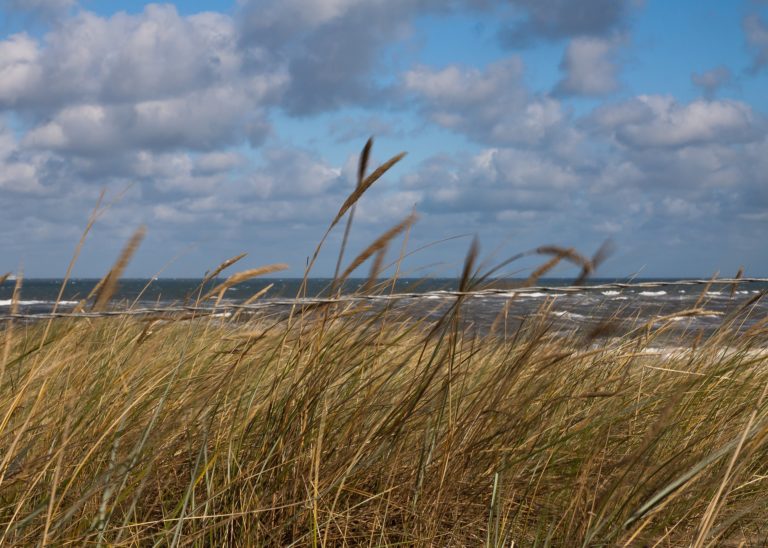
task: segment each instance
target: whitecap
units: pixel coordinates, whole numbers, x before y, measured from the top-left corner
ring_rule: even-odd
[[[511,292],[503,295],[510,297],[514,297],[516,296],[522,298],[541,298],[549,296],[556,297],[560,296],[564,296],[564,294],[560,294],[552,293],[552,294],[541,292]]]
[[[565,311],[553,311],[552,313],[557,316],[568,319],[586,319],[586,316],[576,313]]]
[[[46,304],[51,305],[55,304],[55,301],[33,300],[22,300],[17,302],[21,306],[42,305]],[[78,301],[59,301],[58,305],[74,305],[78,304]],[[12,300],[0,300],[0,306],[12,306]]]
[[[667,294],[667,292],[662,290],[658,291],[641,291],[638,295],[645,296],[662,296]]]
[[[602,294],[605,296],[616,296],[620,294],[620,292],[618,291],[611,290],[607,291],[603,291]]]

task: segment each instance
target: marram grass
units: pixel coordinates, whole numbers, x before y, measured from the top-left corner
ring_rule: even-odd
[[[765,330],[739,335],[725,328],[697,346],[674,352],[655,351],[653,330],[596,345],[550,335],[545,309],[507,336],[480,336],[460,331],[451,311],[439,324],[399,322],[393,313],[374,314],[338,307],[271,321],[223,322],[219,319],[157,320],[54,320],[46,336],[46,323],[16,326],[4,343],[10,347],[0,389],[0,545],[81,544],[126,545],[441,545],[464,546],[689,545],[701,536],[702,545],[761,545],[766,539],[768,460],[768,363]]]

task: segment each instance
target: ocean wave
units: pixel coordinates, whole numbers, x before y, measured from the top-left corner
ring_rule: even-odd
[[[667,292],[663,290],[658,290],[660,291],[642,291],[638,293],[641,296],[663,296],[667,294]]]
[[[17,302],[20,306],[43,305],[54,305],[57,301],[35,300],[22,300]],[[74,305],[78,304],[78,301],[59,301],[58,305]],[[13,301],[9,299],[7,300],[0,300],[0,306],[11,306]]]
[[[615,296],[620,295],[620,292],[618,291],[610,290],[608,291],[604,291],[603,290],[602,295],[607,296]]]
[[[666,319],[666,321],[677,322],[685,320],[690,320],[693,322],[700,319],[716,319],[720,318],[721,314],[703,314],[701,315],[688,315],[674,316]],[[656,324],[660,323],[660,321],[657,321]]]
[[[507,297],[530,298],[558,297],[567,295],[563,293],[556,293],[534,292],[514,292],[504,293],[503,296]]]
[[[577,313],[566,311],[551,311],[555,316],[567,319],[575,319],[582,320],[588,317]]]

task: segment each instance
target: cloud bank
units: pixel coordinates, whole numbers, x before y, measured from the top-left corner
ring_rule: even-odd
[[[231,14],[212,11],[184,15],[172,4],[151,4],[137,12],[100,15],[66,0],[3,3],[4,12],[57,18],[40,32],[14,31],[0,39],[0,189],[4,214],[0,226],[9,241],[8,257],[24,257],[33,275],[55,275],[53,261],[66,256],[102,187],[122,197],[102,224],[96,246],[113,247],[137,224],[145,221],[156,238],[136,267],[142,275],[168,252],[193,242],[200,250],[168,271],[196,275],[224,252],[260,248],[265,262],[288,259],[297,275],[318,234],[354,185],[355,151],[370,130],[385,138],[382,155],[403,141],[415,145],[410,161],[361,202],[355,246],[405,215],[415,205],[423,214],[421,240],[437,240],[459,232],[477,232],[493,244],[513,238],[520,249],[550,242],[591,247],[613,234],[628,254],[644,255],[658,274],[684,273],[689,264],[699,271],[715,267],[714,258],[729,262],[760,253],[759,235],[768,219],[768,128],[763,111],[744,99],[720,97],[734,76],[724,64],[702,72],[684,71],[702,96],[689,98],[630,89],[623,79],[637,1],[412,1],[300,0],[239,3]],[[421,57],[419,42],[426,25],[445,25],[462,16],[502,21],[489,33],[497,51],[493,59],[475,62],[436,61]],[[766,26],[757,14],[742,20],[754,74],[766,64]],[[539,47],[556,48],[550,85],[532,86],[529,53]],[[85,259],[83,273],[97,276],[107,260],[97,254]],[[319,136],[313,141],[291,132],[304,124]],[[755,259],[756,268],[768,268],[765,254]]]

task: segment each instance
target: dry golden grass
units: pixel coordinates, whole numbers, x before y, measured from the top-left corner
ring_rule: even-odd
[[[0,545],[74,544],[323,545],[522,545],[633,544],[687,545],[700,534],[705,543],[744,542],[755,546],[765,540],[764,517],[768,511],[768,409],[764,397],[768,379],[765,330],[746,338],[725,330],[696,347],[664,353],[653,349],[656,330],[596,346],[551,336],[545,309],[508,337],[475,337],[462,332],[455,320],[429,324],[399,321],[398,317],[336,307],[276,322],[266,319],[235,323],[209,319],[143,322],[135,319],[61,320],[53,322],[45,346],[39,343],[45,325],[28,325],[13,331],[0,397]]]

